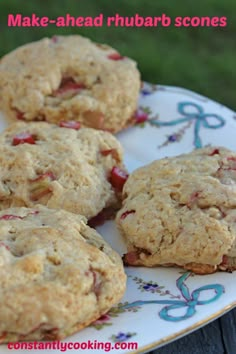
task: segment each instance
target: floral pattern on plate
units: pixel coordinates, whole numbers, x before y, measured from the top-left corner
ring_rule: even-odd
[[[94,322],[91,326],[92,326],[100,330],[103,326],[112,325],[112,317],[116,317],[120,314],[128,311],[137,312],[142,306],[150,304],[165,305],[158,313],[160,318],[166,321],[176,322],[188,319],[188,318],[193,316],[197,311],[196,307],[200,305],[206,305],[219,299],[224,294],[224,287],[220,284],[208,284],[201,287],[197,288],[191,292],[190,291],[186,283],[191,273],[186,272],[176,280],[176,286],[180,293],[180,295],[174,295],[168,290],[164,290],[165,286],[159,286],[156,282],[150,281],[145,281],[141,278],[135,277],[130,278],[138,285],[137,289],[141,292],[145,291],[154,294],[158,295],[158,297],[162,296],[166,296],[170,298],[165,300],[157,298],[156,297],[150,300],[139,300],[132,302],[119,303],[118,305],[110,310],[107,315],[103,315],[100,319]],[[205,300],[199,300],[201,293],[205,291],[211,291],[211,296]],[[186,309],[185,313],[180,316],[171,314],[172,310],[180,309],[182,308]]]

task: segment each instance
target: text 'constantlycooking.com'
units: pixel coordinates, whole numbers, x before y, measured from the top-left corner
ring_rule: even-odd
[[[46,342],[36,342],[38,341],[30,342],[22,342],[8,343],[7,347],[10,350],[58,350],[64,352],[71,350],[83,350],[87,351],[92,350],[102,350],[105,352],[109,352],[115,350],[137,350],[138,346],[137,342],[118,342],[114,343],[110,342],[100,342],[96,340],[91,341],[90,340],[83,342],[62,342],[58,341]]]

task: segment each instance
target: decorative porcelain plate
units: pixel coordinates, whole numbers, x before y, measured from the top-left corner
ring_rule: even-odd
[[[143,353],[161,346],[202,326],[218,317],[236,305],[236,295],[235,290],[236,272],[231,274],[220,272],[211,275],[199,276],[184,271],[178,268],[163,268],[159,267],[151,269],[130,267],[126,269],[128,277],[127,291],[121,302],[89,327],[63,342],[79,342],[84,352],[98,354],[110,351],[117,353]],[[137,112],[135,126],[119,134],[118,137],[125,149],[125,162],[130,172],[137,168],[162,157],[178,155],[206,145],[221,145],[236,151],[236,114],[227,108],[202,96],[187,90],[174,87],[160,86],[144,84],[140,94],[139,108]],[[122,255],[125,251],[125,245],[113,222],[108,222],[98,230],[111,245]],[[9,351],[6,346],[0,346],[0,354],[5,354]],[[27,354],[28,350],[14,350],[14,353]],[[67,351],[74,354],[81,351],[75,348]],[[2,130],[6,125],[2,117],[1,126]],[[57,353],[62,353],[59,347],[52,352]],[[121,349],[114,349],[117,343]],[[53,350],[45,350],[49,354]],[[31,353],[39,352],[32,349]],[[89,342],[90,346],[85,349]]]

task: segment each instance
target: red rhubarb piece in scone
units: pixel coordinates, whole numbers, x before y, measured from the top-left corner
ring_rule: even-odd
[[[36,143],[35,138],[32,134],[25,132],[18,134],[13,137],[12,141],[12,145],[15,146],[21,144],[27,143],[28,144],[34,144]]]
[[[10,249],[10,247],[3,242],[0,242],[0,247],[2,247],[9,251]]]
[[[121,220],[123,220],[129,215],[135,213],[135,210],[129,210],[125,212],[121,215]]]
[[[118,53],[113,53],[108,55],[108,59],[115,60],[113,61],[123,60],[124,58],[124,56],[123,56]]]
[[[98,297],[100,294],[102,287],[101,277],[99,273],[100,272],[94,271],[96,270],[91,270],[93,277],[93,291],[96,297]]]
[[[59,125],[61,127],[73,129],[78,130],[82,127],[81,126],[80,122],[76,121],[61,121]]]
[[[120,157],[118,152],[117,149],[108,149],[106,150],[101,150],[100,152],[102,156],[107,156],[111,155],[113,159],[117,161],[118,162],[120,161]]]
[[[56,179],[55,175],[51,172],[47,172],[45,173],[40,175],[34,179],[31,179],[30,182],[31,183],[30,190],[30,198],[32,201],[36,201],[43,197],[52,192],[50,185],[50,182],[55,180]]]
[[[18,110],[16,110],[16,118],[19,120],[25,120],[24,113]]]
[[[128,173],[122,169],[116,166],[114,166],[111,171],[110,181],[112,186],[116,189],[116,190],[121,192],[125,183],[128,178]]]
[[[23,219],[23,217],[15,215],[10,214],[6,214],[2,216],[1,215],[0,220],[8,220],[19,219]]]
[[[225,254],[224,256],[223,254],[222,261],[221,265],[226,265],[228,262],[228,258]]]
[[[64,94],[65,93],[70,92],[77,93],[86,88],[85,84],[81,83],[77,83],[73,78],[63,78],[60,85],[58,89],[53,92],[53,96],[59,96]]]
[[[4,342],[5,338],[7,337],[7,333],[5,332],[4,332],[0,335],[0,344]]]
[[[39,176],[34,179],[30,180],[30,182],[36,182],[44,180],[51,180],[51,181],[56,179],[55,174],[54,176],[53,172],[49,172],[51,171],[44,173],[45,174],[40,174]]]
[[[104,156],[112,155],[114,152],[115,151],[117,150],[112,149],[108,149],[106,150],[101,150],[100,153]]]
[[[132,251],[128,252],[129,253],[123,255],[123,261],[125,265],[135,265],[137,262],[139,258],[138,252],[136,251]]]
[[[219,155],[220,153],[219,149],[215,149],[208,155],[210,156]]]

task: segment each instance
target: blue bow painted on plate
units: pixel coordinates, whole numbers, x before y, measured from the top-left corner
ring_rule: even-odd
[[[159,312],[159,316],[163,319],[167,321],[175,322],[187,319],[193,316],[196,312],[195,306],[200,305],[206,305],[214,301],[218,300],[220,296],[224,293],[224,288],[222,285],[218,284],[205,285],[195,290],[190,294],[189,290],[184,281],[189,277],[190,273],[188,272],[177,279],[176,283],[177,287],[180,291],[184,299],[185,300],[162,300],[140,301],[136,301],[123,306],[122,308],[126,309],[147,304],[161,304],[170,305],[165,307]],[[200,293],[206,290],[215,290],[215,295],[211,298],[207,300],[199,300]],[[172,310],[178,309],[180,308],[186,308],[185,314],[181,316],[173,316],[168,313]]]
[[[194,131],[194,146],[197,148],[201,148],[202,144],[199,133],[202,125],[204,128],[213,129],[217,129],[223,127],[225,124],[225,120],[220,116],[216,114],[208,113],[204,113],[203,108],[199,105],[195,103],[189,102],[179,102],[178,105],[178,112],[186,117],[180,118],[169,122],[153,121],[152,122],[153,125],[162,126],[173,126],[182,123],[190,121],[195,120]],[[195,112],[189,114],[185,109],[189,107],[195,108]],[[211,119],[213,118],[217,121],[213,124],[209,123],[209,119],[213,120]]]

